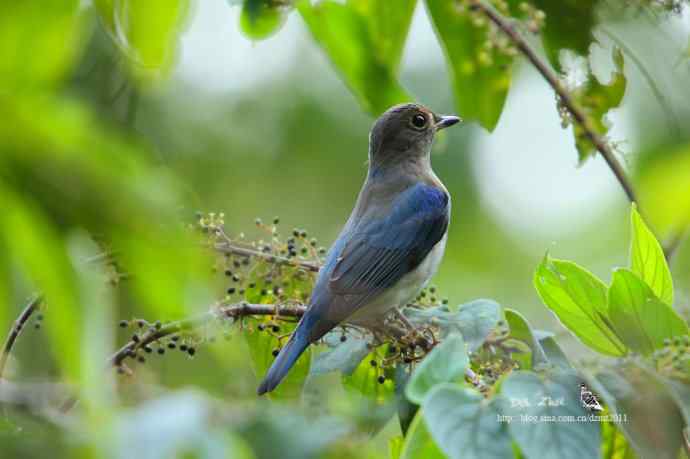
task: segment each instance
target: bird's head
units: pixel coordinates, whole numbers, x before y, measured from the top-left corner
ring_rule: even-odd
[[[427,108],[418,104],[409,103],[394,106],[381,115],[375,122],[370,134],[369,143],[369,154],[370,164],[375,167],[382,167],[407,161],[414,161],[420,158],[428,158],[435,134],[440,130],[458,123],[461,119],[456,116],[447,116],[437,115]]]

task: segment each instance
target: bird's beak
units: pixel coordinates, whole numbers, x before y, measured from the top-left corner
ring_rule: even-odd
[[[437,130],[440,130],[449,127],[458,123],[462,121],[460,117],[451,115],[443,115],[438,117],[438,120],[435,125]]]

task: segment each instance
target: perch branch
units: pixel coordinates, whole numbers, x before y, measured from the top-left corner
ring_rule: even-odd
[[[637,202],[636,194],[632,185],[627,177],[623,168],[616,158],[608,143],[595,131],[585,113],[562,84],[557,76],[545,62],[541,60],[512,24],[508,20],[488,6],[481,0],[468,0],[471,8],[478,10],[492,22],[504,33],[539,72],[556,93],[575,121],[583,130],[586,136],[603,157],[615,176],[630,202]]]
[[[4,344],[0,358],[0,383],[2,379],[9,356],[17,340],[31,316],[38,308],[42,301],[42,295],[36,295],[31,299],[27,305],[22,311],[14,323]]]

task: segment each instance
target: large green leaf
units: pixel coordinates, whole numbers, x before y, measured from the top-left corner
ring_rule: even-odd
[[[612,284],[609,290],[608,296],[611,321],[622,341],[631,349],[646,355],[664,346],[664,340],[688,333],[688,328],[685,322],[671,307],[660,300],[654,293],[649,286],[642,281],[638,275],[626,269],[619,269],[614,273]]]
[[[488,50],[485,45],[489,39],[489,24],[475,25],[470,13],[457,7],[455,2],[443,0],[426,0],[426,4],[436,32],[443,47],[448,61],[458,113],[466,120],[476,120],[485,128],[490,131],[494,129],[500,117],[510,85],[512,58],[492,48]]]
[[[366,18],[371,39],[375,46],[375,51],[379,60],[384,63],[397,74],[401,60],[405,43],[417,0],[402,0],[394,2],[382,0],[348,0],[348,4],[362,16]]]
[[[546,19],[541,34],[545,50],[550,63],[560,72],[561,66],[559,57],[561,50],[568,49],[582,56],[588,55],[589,46],[593,40],[592,29],[596,23],[595,7],[598,0],[563,0],[556,2],[549,0],[535,0],[531,2],[538,8],[546,13]]]
[[[430,434],[426,425],[423,414],[420,409],[415,416],[407,432],[402,448],[400,459],[445,459],[446,457],[440,449]]]
[[[599,352],[609,355],[618,356],[625,354],[625,347],[618,338],[608,324],[608,310],[606,294],[606,286],[595,276],[576,264],[568,261],[552,259],[547,255],[537,269],[534,279],[535,287],[546,306],[554,312],[563,325],[567,328],[585,344]]]
[[[602,371],[595,376],[588,375],[588,385],[606,404],[610,411],[618,416],[617,425],[636,452],[642,458],[651,457],[666,459],[676,458],[682,441],[681,430],[683,426],[683,418],[677,404],[667,391],[654,371],[634,362],[626,362],[619,366]]]
[[[460,335],[451,335],[438,345],[426,356],[413,373],[406,387],[406,395],[410,401],[420,404],[435,385],[445,382],[451,382],[463,376],[469,360],[463,339]]]
[[[631,270],[639,276],[651,289],[656,296],[668,305],[673,305],[673,283],[669,267],[665,257],[664,252],[656,238],[644,222],[636,208],[632,208],[631,215],[632,239],[630,252],[631,264]]]
[[[614,49],[613,58],[616,68],[608,84],[602,83],[591,73],[589,79],[580,87],[572,91],[572,95],[584,111],[588,119],[590,127],[600,136],[605,138],[609,128],[604,117],[611,109],[619,106],[625,93],[627,82],[624,73],[623,56],[619,49]],[[596,149],[589,139],[580,123],[573,123],[573,130],[580,161],[583,162],[595,153]]]
[[[501,459],[512,456],[511,438],[508,432],[508,423],[499,421],[501,402],[501,398],[496,397],[488,401],[475,391],[449,384],[442,384],[433,390],[423,404],[422,411],[429,431],[439,446],[447,456],[453,459],[469,459],[492,458]]]
[[[66,74],[80,51],[78,40],[81,31],[78,12],[80,2],[76,0],[46,0],[37,4],[30,2],[16,2],[8,1],[0,3],[0,86],[0,93],[30,87],[52,85],[60,81]]]
[[[572,372],[565,372],[543,377],[531,372],[518,371],[511,374],[501,385],[501,395],[506,399],[505,412],[513,417],[508,427],[513,437],[526,457],[531,458],[578,459],[584,457],[600,457],[600,430],[598,422],[589,422],[585,419],[589,413],[585,411],[579,398],[580,391],[578,378]]]
[[[414,9],[415,0],[407,0],[393,4],[385,0],[353,0],[344,4],[330,0],[313,5],[303,0],[298,4],[298,8],[312,35],[324,50],[349,87],[366,110],[377,116],[392,105],[411,100],[397,80],[397,73],[401,52]]]

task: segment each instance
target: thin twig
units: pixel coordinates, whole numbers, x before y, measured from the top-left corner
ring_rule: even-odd
[[[222,242],[214,245],[214,249],[219,252],[231,254],[244,257],[254,257],[262,259],[274,264],[287,266],[300,267],[312,272],[318,272],[320,268],[320,265],[314,262],[304,260],[287,258],[269,253],[265,253],[260,251],[235,245],[229,242]]]
[[[0,355],[0,383],[1,383],[5,368],[10,354],[17,340],[29,319],[41,304],[43,297],[40,295],[36,295],[28,303],[14,323],[6,340]]]
[[[287,317],[300,318],[306,310],[306,305],[292,305],[284,306],[268,304],[253,304],[242,302],[243,303],[213,307],[209,311],[190,318],[165,324],[159,328],[151,327],[135,340],[131,340],[118,350],[108,361],[109,366],[120,366],[127,357],[148,345],[164,337],[183,331],[197,328],[220,318],[230,318],[235,319],[247,316],[268,315],[273,315],[277,317]]]
[[[514,44],[539,72],[554,90],[568,111],[583,130],[586,136],[603,157],[614,174],[628,198],[632,202],[637,202],[636,194],[622,167],[616,158],[608,143],[595,131],[585,113],[565,88],[556,75],[545,62],[541,60],[516,29],[509,21],[481,0],[469,0],[470,7],[480,11],[500,29]]]

